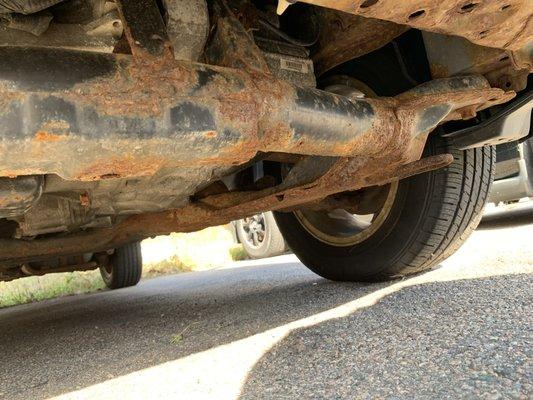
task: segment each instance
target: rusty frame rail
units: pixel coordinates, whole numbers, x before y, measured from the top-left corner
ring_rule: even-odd
[[[275,187],[253,192],[234,192],[218,195],[209,196],[182,208],[165,212],[131,216],[110,229],[101,229],[60,237],[38,239],[30,241],[0,240],[0,263],[9,260],[9,264],[14,265],[58,256],[103,251],[148,237],[167,234],[174,232],[192,232],[210,226],[222,225],[239,218],[267,210],[281,210],[322,199],[339,192],[356,190],[366,186],[387,184],[392,181],[447,166],[454,160],[450,153],[426,158],[404,165],[394,163],[383,165],[383,159],[309,157],[296,164],[283,183]]]
[[[419,160],[429,132],[445,120],[471,118],[478,110],[508,101],[515,94],[491,87],[483,77],[471,76],[433,81],[393,98],[355,99],[307,88],[302,88],[272,77],[253,53],[235,51],[236,59],[228,63],[215,46],[211,48],[210,58],[231,68],[174,61],[169,41],[151,0],[144,0],[138,4],[150,6],[147,15],[152,17],[141,26],[127,26],[141,10],[134,2],[120,1],[120,9],[132,55],[86,53],[61,50],[0,47],[0,177],[54,174],[73,181],[149,176],[164,168],[197,167],[226,167],[246,164],[260,152],[281,152],[306,156],[291,171],[284,183],[271,188],[250,192],[233,192],[206,197],[181,208],[160,213],[131,216],[109,228],[33,240],[0,240],[0,262],[12,265],[49,257],[101,251],[150,236],[179,231],[186,232],[224,223],[265,210],[281,210],[320,200],[333,194],[381,184],[448,165],[451,161],[450,154]],[[234,33],[232,15],[220,17],[220,48],[230,46],[223,41]],[[245,36],[236,34],[235,41],[250,42]]]
[[[474,43],[484,46],[508,50],[519,53],[524,67],[533,68],[533,55],[531,49],[533,34],[533,8],[530,0],[508,0],[504,2],[496,0],[473,1],[457,0],[357,0],[300,0],[302,2],[372,18],[387,20],[398,24],[407,25],[423,30],[451,35],[461,36]]]
[[[472,116],[476,110],[509,100],[514,93],[491,88],[483,78],[472,76],[435,81],[391,99],[353,99],[309,88],[300,88],[263,73],[184,62],[170,61],[165,63],[133,62],[129,56],[53,50],[0,47],[0,176],[40,175],[54,173],[68,180],[94,180],[115,177],[127,178],[151,175],[162,168],[239,165],[248,162],[259,152],[281,152],[298,154],[335,156],[380,155],[392,152],[411,153],[411,143],[424,142],[426,134],[442,121]],[[416,160],[420,154],[417,149],[405,162]]]

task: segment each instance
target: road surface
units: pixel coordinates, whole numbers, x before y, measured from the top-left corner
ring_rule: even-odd
[[[533,334],[532,288],[533,256],[533,225],[518,227],[493,220],[475,233],[461,251],[437,269],[415,277],[394,282],[368,285],[329,282],[308,271],[291,255],[268,260],[238,263],[230,268],[151,279],[134,288],[76,296],[0,310],[0,398],[13,399],[102,399],[300,399],[531,398],[533,394],[532,338]]]

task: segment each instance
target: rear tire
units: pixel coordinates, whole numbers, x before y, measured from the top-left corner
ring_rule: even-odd
[[[478,225],[491,186],[495,153],[492,147],[463,150],[454,149],[442,137],[434,135],[429,140],[425,150],[425,156],[446,153],[454,155],[453,163],[445,168],[416,176],[400,181],[394,201],[384,222],[367,238],[353,245],[337,246],[326,243],[310,233],[293,213],[275,212],[277,223],[288,245],[305,265],[320,276],[333,280],[346,281],[381,281],[404,276],[430,269],[455,252]]]
[[[100,266],[101,275],[107,287],[111,289],[117,289],[126,287],[135,286],[140,280],[142,272],[142,255],[140,242],[137,242],[118,247],[110,258],[108,265],[104,266]]]

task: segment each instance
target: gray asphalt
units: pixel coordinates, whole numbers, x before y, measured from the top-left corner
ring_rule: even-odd
[[[367,285],[328,282],[308,271],[292,256],[256,262],[240,263],[237,267],[151,279],[134,288],[64,298],[0,310],[0,397],[8,399],[79,398],[288,399],[330,399],[529,398],[533,396],[532,334],[533,330],[532,291],[533,254],[529,246],[533,233],[533,225],[495,230],[487,229],[476,234],[461,252],[436,270],[402,281]]]

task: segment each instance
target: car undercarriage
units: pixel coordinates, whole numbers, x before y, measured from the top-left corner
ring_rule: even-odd
[[[155,235],[195,231],[272,209],[283,219],[293,214],[310,235],[314,232],[304,220],[317,221],[317,215],[341,209],[351,213],[380,214],[395,184],[453,170],[455,162],[476,150],[475,167],[484,156],[490,165],[489,146],[528,136],[531,113],[529,74],[533,68],[533,10],[528,0],[480,1],[311,0],[291,2],[176,0],[87,0],[0,0],[0,165],[0,281],[53,272],[92,269],[107,263],[113,250]],[[485,173],[480,185],[472,184],[472,210],[439,251],[445,258],[458,238],[474,226],[491,181]],[[463,132],[503,116],[528,122],[480,136]],[[361,239],[329,243],[332,248],[361,245]],[[430,254],[417,268],[439,261]],[[444,141],[437,151],[429,151],[429,142]],[[408,269],[386,274],[389,278],[416,271]],[[336,280],[343,277],[319,270],[322,275]],[[416,206],[404,199],[404,209]],[[365,274],[347,280],[365,280]],[[305,249],[298,255],[305,261]],[[512,107],[520,104],[520,114]]]

